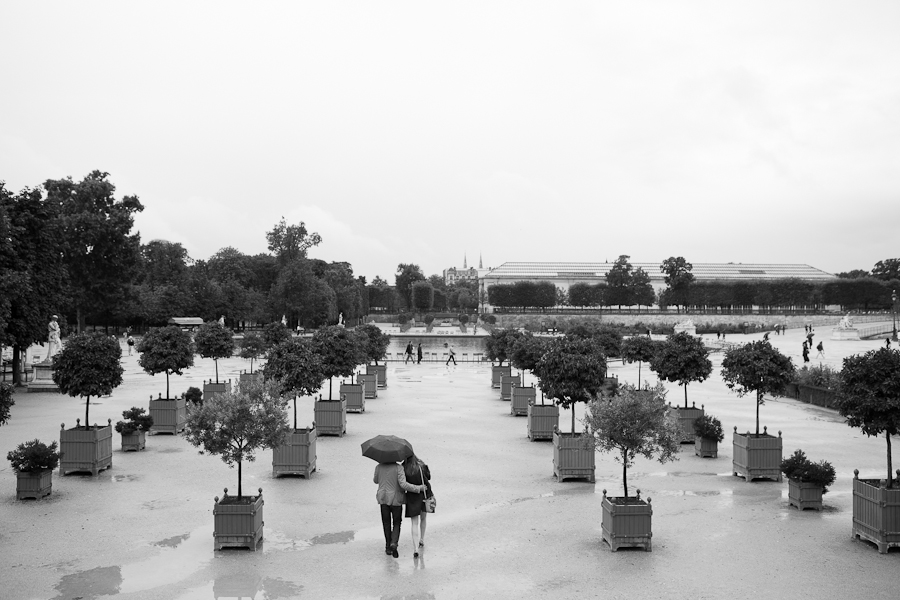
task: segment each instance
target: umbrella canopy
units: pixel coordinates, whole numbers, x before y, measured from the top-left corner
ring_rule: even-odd
[[[362,455],[381,463],[399,462],[413,454],[413,450],[411,445],[407,440],[391,435],[378,435],[371,439],[361,443]]]

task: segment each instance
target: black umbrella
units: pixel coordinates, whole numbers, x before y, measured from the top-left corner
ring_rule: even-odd
[[[407,440],[391,435],[378,435],[371,439],[361,443],[362,455],[381,463],[399,462],[413,454],[413,450],[411,445]]]

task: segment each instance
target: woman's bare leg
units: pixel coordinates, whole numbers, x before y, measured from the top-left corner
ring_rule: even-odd
[[[423,512],[420,516],[420,534],[419,538],[422,545],[424,545],[425,532],[426,532],[427,513]]]
[[[411,523],[411,533],[413,546],[413,550],[414,554],[418,554],[419,532],[419,516],[410,517]]]

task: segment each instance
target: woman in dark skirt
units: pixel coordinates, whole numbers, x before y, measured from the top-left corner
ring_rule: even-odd
[[[406,458],[402,465],[409,486],[423,489],[419,486],[425,486],[425,492],[411,492],[407,487],[406,516],[411,519],[411,530],[414,554],[414,559],[419,556],[419,549],[424,547],[424,539],[426,528],[426,520],[427,514],[424,510],[424,499],[432,495],[430,480],[431,476],[429,467],[414,454]]]

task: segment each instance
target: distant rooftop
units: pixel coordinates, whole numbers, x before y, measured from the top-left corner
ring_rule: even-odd
[[[699,280],[750,280],[796,278],[806,280],[834,280],[834,275],[804,264],[730,263],[694,263],[691,273]],[[484,274],[486,278],[536,279],[578,279],[603,278],[615,264],[608,262],[506,262]],[[634,271],[640,268],[654,280],[662,280],[665,276],[660,271],[660,263],[631,262]]]

